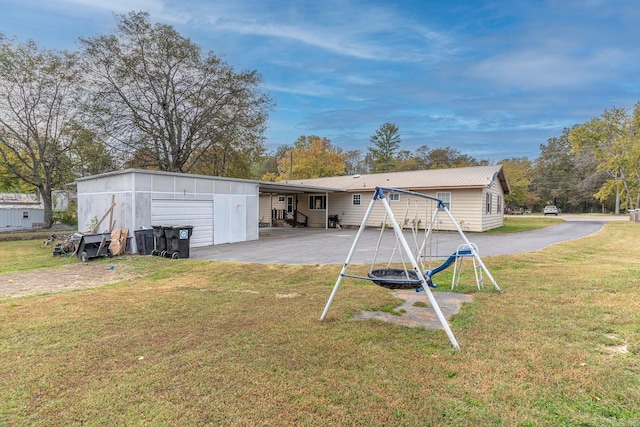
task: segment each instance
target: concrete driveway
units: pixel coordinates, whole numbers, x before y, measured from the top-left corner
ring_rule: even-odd
[[[335,229],[261,228],[260,239],[255,241],[226,244],[190,249],[190,257],[194,259],[281,264],[343,264],[353,243],[358,229]],[[499,235],[478,233],[466,233],[468,240],[477,245],[481,256],[493,256],[535,251],[557,243],[587,236],[600,230],[607,221],[629,219],[625,216],[604,215],[599,216],[559,215],[565,222],[561,224],[534,231]],[[396,240],[392,230],[385,231],[376,257],[376,249],[381,231],[374,229],[365,229],[362,235],[352,260],[352,264],[371,264],[375,256],[378,262],[389,261],[396,245]],[[458,246],[464,242],[457,232],[439,232],[433,236],[429,246],[431,255],[435,258],[443,258],[455,251]],[[416,239],[407,231],[405,235],[411,247]],[[417,236],[418,243],[424,241],[424,232]],[[395,249],[395,256],[397,260],[399,249]]]

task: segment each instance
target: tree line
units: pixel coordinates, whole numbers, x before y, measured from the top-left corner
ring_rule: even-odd
[[[274,101],[261,90],[262,78],[257,71],[237,71],[213,52],[205,52],[170,26],[150,23],[147,13],[135,12],[116,16],[115,32],[80,40],[80,49],[74,52],[45,50],[31,41],[23,43],[0,36],[0,191],[38,192],[45,205],[45,227],[53,224],[52,192],[81,177],[127,168],[134,168],[275,181],[342,175],[485,165],[488,161],[471,157],[454,148],[423,145],[412,151],[402,149],[399,126],[384,122],[370,137],[366,152],[342,149],[323,136],[305,135],[268,153],[265,147],[264,131]],[[565,211],[624,210],[640,205],[640,105],[630,111],[614,108],[584,124],[576,125],[541,145],[538,159],[510,158],[498,162],[504,165],[512,193],[504,198],[510,208],[536,208],[553,203]]]
[[[512,192],[505,197],[505,209],[518,210],[523,209],[540,210],[543,206],[553,204],[565,212],[610,212],[617,213],[640,206],[640,102],[630,111],[618,107],[604,111],[602,115],[582,124],[563,129],[562,135],[548,139],[547,144],[540,144],[540,156],[533,160],[526,157],[501,159],[498,163],[503,165]],[[292,146],[284,145],[264,156],[258,174],[265,181],[281,181],[351,174],[374,173],[488,165],[488,161],[467,155],[452,147],[430,148],[426,145],[419,146],[414,152],[401,149],[400,129],[395,123],[385,123],[372,134],[366,154],[358,150],[343,151],[326,138],[311,135],[298,138]]]

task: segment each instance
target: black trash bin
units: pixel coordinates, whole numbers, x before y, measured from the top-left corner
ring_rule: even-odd
[[[159,256],[164,256],[167,249],[167,245],[164,228],[163,226],[152,226],[154,239],[154,248],[151,252],[152,255]]]
[[[186,225],[188,226],[163,226],[166,240],[167,249],[164,255],[165,257],[169,257],[174,259],[181,258],[189,258],[190,237],[191,237],[193,230],[193,226]]]
[[[148,229],[134,230],[137,250],[138,254],[143,255],[147,255],[151,254],[155,247],[154,238],[154,231],[152,228]]]

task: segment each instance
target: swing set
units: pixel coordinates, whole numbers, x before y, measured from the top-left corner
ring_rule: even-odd
[[[327,303],[319,320],[324,320],[343,278],[369,280],[378,285],[390,289],[412,289],[426,294],[441,324],[454,348],[460,348],[451,330],[430,289],[438,286],[433,281],[433,276],[453,265],[452,290],[459,284],[463,259],[468,258],[472,259],[475,278],[478,289],[482,289],[485,274],[498,292],[502,291],[480,258],[477,246],[469,241],[460,226],[454,218],[444,202],[440,199],[423,194],[394,188],[377,187]],[[385,213],[377,243],[374,257],[367,276],[352,275],[347,272],[363,232],[366,227],[375,205],[380,201],[383,205]],[[463,241],[454,252],[447,256],[438,255],[438,216],[442,213],[446,214]],[[390,195],[402,195],[407,195],[407,202],[401,226],[395,217],[388,200]],[[385,230],[393,228],[394,245],[388,262],[383,266],[379,266],[377,258],[381,248],[388,241],[385,237]],[[444,258],[444,262],[432,268],[429,265]],[[413,251],[404,232],[408,228],[408,238],[413,241]],[[420,227],[425,219],[423,234]]]

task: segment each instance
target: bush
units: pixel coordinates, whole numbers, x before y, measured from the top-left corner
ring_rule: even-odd
[[[76,227],[78,223],[76,211],[69,209],[68,210],[54,213],[54,223],[59,223],[69,225]]]

